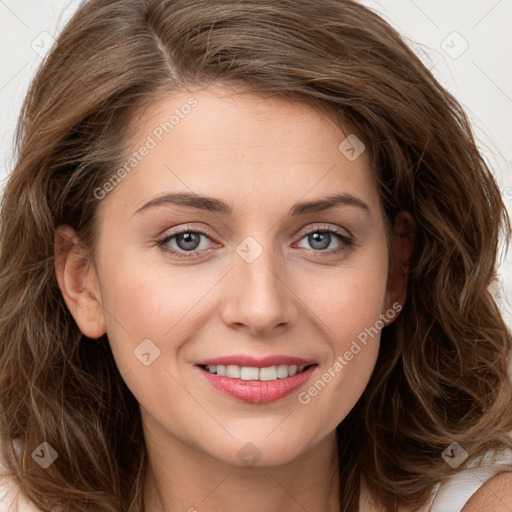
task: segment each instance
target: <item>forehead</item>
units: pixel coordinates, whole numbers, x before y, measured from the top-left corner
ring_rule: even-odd
[[[130,153],[124,162],[127,172],[103,202],[103,206],[122,197],[122,201],[133,213],[146,199],[163,192],[186,192],[223,197],[232,204],[251,198],[255,207],[276,206],[339,192],[362,196],[365,201],[375,206],[380,202],[370,166],[368,153],[348,129],[336,124],[332,118],[305,103],[279,97],[266,97],[243,90],[217,86],[186,91],[175,91],[156,101],[131,121]],[[347,148],[356,150],[347,153]]]

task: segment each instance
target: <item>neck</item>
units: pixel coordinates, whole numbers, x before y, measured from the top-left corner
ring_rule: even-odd
[[[146,442],[149,465],[144,487],[144,511],[149,512],[162,512],[172,510],[199,512],[203,510],[221,510],[225,512],[239,512],[241,505],[246,512],[286,510],[290,512],[322,512],[328,511],[338,512],[340,508],[338,459],[335,431],[319,443],[289,462],[272,466],[239,466],[220,461],[173,438],[167,438],[167,442]]]

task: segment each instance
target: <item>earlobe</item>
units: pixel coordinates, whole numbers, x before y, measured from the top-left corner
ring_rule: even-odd
[[[89,338],[98,338],[104,334],[106,330],[99,286],[98,276],[86,250],[74,229],[67,225],[62,225],[57,228],[55,235],[55,271],[60,290],[67,305],[81,332]]]
[[[387,304],[390,308],[399,303],[401,309],[405,303],[407,296],[408,275],[410,270],[410,260],[414,247],[414,236],[416,224],[411,214],[401,210],[397,215],[394,222],[392,243],[393,251],[388,279],[387,294]]]

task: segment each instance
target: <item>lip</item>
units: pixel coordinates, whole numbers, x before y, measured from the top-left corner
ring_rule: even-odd
[[[239,355],[222,356],[197,362],[196,365],[232,365],[263,368],[272,366],[287,365],[307,366],[309,365],[316,364],[316,361],[308,360],[292,356],[280,355],[271,355],[263,357],[255,357],[243,354]]]
[[[313,364],[300,373],[292,376],[273,381],[245,380],[237,379],[210,373],[209,371],[199,366],[195,366],[198,370],[212,387],[223,394],[239,400],[253,404],[263,404],[277,401],[289,395],[307,382],[313,374],[318,366],[317,364]],[[223,357],[222,361],[227,360]]]

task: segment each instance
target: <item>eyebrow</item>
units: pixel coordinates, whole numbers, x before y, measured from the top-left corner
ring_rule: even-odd
[[[232,215],[233,210],[231,206],[223,201],[213,197],[201,196],[191,193],[182,192],[178,193],[169,193],[155,198],[149,201],[135,211],[134,214],[142,212],[151,208],[167,204],[174,204],[180,206],[184,206],[226,215]],[[348,193],[342,193],[329,196],[321,199],[304,202],[299,202],[293,205],[288,214],[290,216],[297,216],[309,213],[323,211],[341,205],[357,207],[363,210],[371,217],[371,212],[370,207],[362,200]]]

